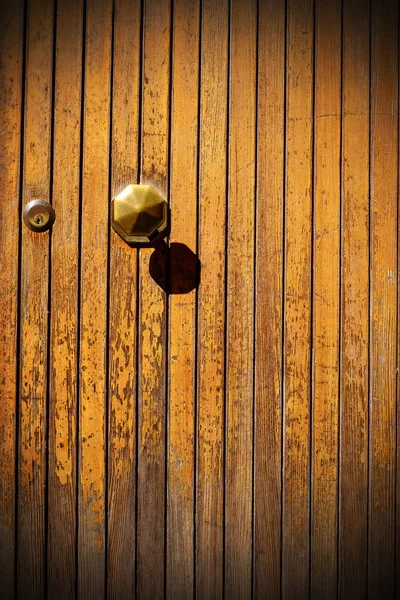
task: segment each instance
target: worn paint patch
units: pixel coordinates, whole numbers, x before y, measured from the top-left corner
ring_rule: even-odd
[[[111,405],[110,424],[110,443],[113,477],[120,478],[125,470],[133,461],[134,455],[135,389],[136,381],[135,340],[136,278],[135,273],[136,261],[132,261],[132,253],[116,240],[114,248],[114,255],[112,259],[112,271],[117,278],[121,272],[123,289],[112,291],[110,311],[111,315],[110,370],[110,401]]]
[[[141,445],[147,452],[155,450],[158,456],[162,451],[161,444],[163,437],[163,415],[158,406],[158,400],[160,391],[162,367],[164,356],[164,349],[162,336],[165,314],[165,303],[164,294],[155,288],[155,283],[151,281],[148,272],[148,264],[150,253],[147,253],[144,267],[147,271],[146,276],[149,280],[142,294],[142,312],[141,316],[142,324],[141,355],[142,373],[142,411],[141,434]]]
[[[73,457],[75,442],[75,418],[72,413],[76,391],[76,367],[75,363],[76,329],[74,315],[60,311],[55,316],[55,330],[54,334],[56,342],[53,346],[53,365],[52,374],[55,404],[54,411],[55,449],[55,467],[56,475],[61,484],[65,485],[72,482],[73,472]]]

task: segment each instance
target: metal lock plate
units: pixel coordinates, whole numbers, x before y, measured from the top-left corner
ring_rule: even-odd
[[[25,206],[23,213],[23,219],[26,226],[31,230],[39,233],[47,231],[53,224],[55,220],[55,212],[52,206],[46,201],[38,199],[34,199]]]

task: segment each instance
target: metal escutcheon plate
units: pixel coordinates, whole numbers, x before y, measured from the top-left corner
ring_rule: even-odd
[[[34,199],[25,206],[23,213],[23,219],[26,226],[31,230],[39,233],[47,231],[53,224],[55,220],[55,212],[52,206],[46,201],[38,199]]]

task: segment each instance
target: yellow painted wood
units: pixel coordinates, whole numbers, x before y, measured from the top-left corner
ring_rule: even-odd
[[[105,424],[107,391],[106,370],[107,338],[107,276],[109,220],[109,175],[110,87],[112,4],[110,0],[90,0],[86,7],[85,66],[82,195],[80,333],[80,366],[79,433],[78,443],[79,461],[78,567],[78,593],[80,597],[102,599],[105,595],[105,567],[106,471]]]
[[[397,1],[226,0],[86,0],[18,0],[0,12],[0,181],[0,259],[2,282],[0,293],[0,595],[11,598],[222,598],[334,598],[397,597],[400,571],[397,502],[399,497],[397,404],[398,368],[398,135],[398,5]],[[111,199],[129,184],[153,185],[171,205],[171,237],[155,248],[132,249],[111,229]],[[57,214],[53,231],[38,235],[27,229],[21,218],[24,204],[35,197],[52,201]]]
[[[398,51],[399,47],[398,30],[399,12],[398,1],[372,2],[371,59],[371,122],[370,175],[371,179],[370,200],[371,218],[370,241],[370,361],[371,365],[369,399],[369,466],[368,591],[372,598],[378,594],[389,598],[394,592],[395,528],[396,510],[395,506],[397,394],[396,366],[397,362],[397,309],[398,305],[397,278],[398,257],[397,238],[399,163],[398,145],[399,137],[398,102],[399,76]]]
[[[0,289],[0,400],[0,470],[1,474],[0,497],[0,588],[4,596],[12,600],[14,596],[15,525],[16,477],[15,460],[16,456],[17,402],[17,379],[18,357],[17,340],[18,318],[18,258],[20,187],[20,155],[22,112],[22,99],[23,37],[23,27],[24,11],[23,2],[15,2],[13,6],[3,7],[0,16],[0,54],[2,58],[0,62],[0,131],[2,131],[0,149],[0,176],[2,183],[0,206],[1,215],[0,222],[0,269],[2,281]]]
[[[232,1],[231,12],[231,44],[229,126],[228,205],[227,242],[227,300],[226,331],[227,341],[226,374],[226,441],[225,552],[225,591],[228,597],[237,599],[250,597],[252,582],[252,464],[253,422],[254,280],[254,228],[255,200],[256,96],[255,92],[256,72],[256,3],[243,0]]]
[[[165,292],[150,274],[150,260],[154,249],[142,248],[139,255],[139,290],[140,296],[139,329],[139,361],[138,456],[137,593],[141,598],[155,600],[164,596],[165,520],[166,385],[166,325],[167,313]],[[170,58],[170,1],[146,0],[144,8],[142,107],[142,131],[140,177],[142,183],[151,185],[166,199],[168,194],[168,155]],[[162,251],[158,253],[158,265],[165,271],[165,255]],[[165,286],[165,276],[161,283]]]
[[[51,270],[50,398],[49,403],[49,415],[48,534],[48,592],[50,597],[70,598],[75,594],[76,572],[76,459],[78,415],[77,408],[78,316],[79,246],[79,218],[82,69],[83,9],[81,0],[75,0],[68,3],[59,3],[57,13],[57,29],[55,74],[53,184],[52,196],[56,219],[52,235]]]
[[[224,431],[224,376],[225,288],[226,182],[227,159],[226,155],[228,106],[227,101],[228,77],[228,1],[215,3],[211,0],[203,0],[202,7],[200,97],[200,125],[198,253],[201,264],[201,280],[198,292],[198,329],[197,360],[198,369],[197,414],[197,479],[196,516],[196,591],[199,598],[220,599],[223,589],[223,573]]]
[[[138,251],[131,248],[115,233],[111,232],[110,246],[109,309],[109,415],[108,430],[109,434],[108,465],[108,548],[107,558],[108,578],[107,586],[109,599],[135,599],[135,579],[136,509],[135,504],[136,482],[136,390],[138,374],[136,368],[137,349],[136,338],[137,316],[136,312],[138,291],[137,272]],[[141,11],[139,0],[120,0],[115,4],[114,29],[113,81],[112,112],[112,154],[111,158],[112,176],[111,192],[113,197],[128,185],[138,182],[139,118],[140,31]]]
[[[313,285],[313,324],[312,453],[312,473],[311,588],[311,593],[314,597],[337,598],[337,543],[338,509],[337,505],[338,471],[339,364],[340,248],[341,188],[340,184],[341,116],[341,3],[330,0],[318,0],[316,6],[315,57],[314,164],[314,212],[313,257],[314,278]]]
[[[195,394],[195,378],[196,292],[195,288],[187,293],[179,293],[179,283],[182,289],[195,278],[194,264],[185,260],[184,253],[188,251],[180,245],[185,245],[191,252],[196,253],[197,222],[197,154],[198,128],[200,4],[197,0],[176,0],[174,4],[173,39],[171,137],[171,211],[174,216],[170,239],[169,282],[176,281],[178,290],[170,295],[169,306],[169,380],[167,489],[167,545],[166,594],[168,598],[192,598],[194,591],[194,516]]]
[[[283,477],[283,522],[282,593],[284,597],[307,597],[309,590],[309,516],[310,494],[310,410],[311,306],[312,190],[313,80],[313,2],[288,1],[287,48],[286,153],[285,243],[284,358],[284,454]]]
[[[255,338],[255,388],[254,469],[254,592],[256,597],[268,599],[280,598],[281,578],[281,468],[282,454],[281,447],[282,409],[282,317],[284,165],[285,54],[285,2],[280,0],[259,3],[258,58],[257,175],[255,317],[256,321]]]
[[[339,547],[339,595],[345,598],[360,598],[366,595],[367,551],[367,506],[368,500],[367,481],[368,397],[369,364],[368,359],[369,262],[369,20],[369,3],[356,0],[343,5],[342,149],[342,226],[341,303],[342,307],[341,330],[340,432]]]
[[[46,456],[48,314],[49,260],[49,232],[39,234],[31,231],[24,225],[22,229],[20,325],[20,345],[19,366],[20,370],[19,417],[18,498],[17,581],[17,597],[43,598],[45,589],[45,555],[46,551],[45,522],[46,497],[45,492],[47,471]],[[23,190],[22,200],[23,206],[35,197],[50,202],[50,160],[52,93],[53,7],[53,2],[32,0],[28,4],[27,50],[25,80],[25,110]]]

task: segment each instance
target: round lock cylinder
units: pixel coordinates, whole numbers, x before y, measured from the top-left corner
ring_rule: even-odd
[[[120,237],[129,244],[136,245],[153,245],[155,241],[162,239],[167,234],[168,218],[168,207],[167,203],[157,191],[151,185],[140,185],[130,184],[119,194],[112,201],[112,224],[113,228]]]
[[[26,226],[32,231],[39,233],[47,231],[53,224],[55,220],[55,212],[53,207],[46,201],[38,199],[34,199],[25,206],[23,213],[23,219]]]

